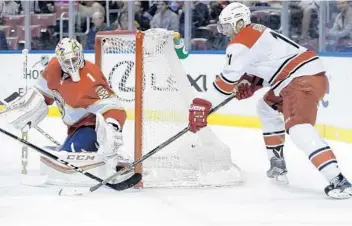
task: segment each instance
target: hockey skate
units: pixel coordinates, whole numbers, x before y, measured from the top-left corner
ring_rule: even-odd
[[[270,178],[272,178],[276,179],[279,183],[288,184],[287,172],[285,160],[282,158],[278,158],[275,156],[270,159],[270,168],[267,172],[267,176]]]
[[[325,189],[325,193],[329,196],[336,199],[344,199],[351,198],[352,196],[352,186],[350,182],[341,174],[340,174],[330,181],[330,185],[328,185]]]

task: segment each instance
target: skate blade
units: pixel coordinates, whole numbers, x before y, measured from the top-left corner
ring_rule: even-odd
[[[342,191],[338,189],[331,190],[327,195],[335,199],[348,199],[352,197],[352,188],[347,188]]]
[[[274,178],[270,178],[271,180],[274,184],[283,185],[288,185],[289,183],[289,182],[288,178],[286,174],[282,175],[280,175]]]

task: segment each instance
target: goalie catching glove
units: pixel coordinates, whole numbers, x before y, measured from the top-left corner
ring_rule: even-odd
[[[27,124],[30,127],[35,127],[47,116],[48,112],[48,107],[45,102],[44,96],[35,88],[29,88],[27,92],[21,97],[19,97],[10,102],[6,109],[0,113],[1,117],[8,123],[10,124],[16,129],[22,130]]]

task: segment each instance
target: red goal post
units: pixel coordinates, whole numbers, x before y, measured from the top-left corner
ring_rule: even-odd
[[[115,30],[117,31],[102,31],[97,33],[95,39],[95,64],[102,68],[102,38],[108,37],[110,36],[114,37],[118,36],[129,35],[129,36],[134,35],[136,36],[135,57],[135,109],[134,113],[135,115],[135,131],[134,137],[135,135],[134,144],[134,158],[139,159],[142,155],[142,95],[143,71],[142,67],[143,61],[142,47],[143,43],[143,33],[138,31],[136,32],[127,31],[119,30],[121,31]],[[142,173],[142,163],[136,165],[135,170],[136,173]],[[142,181],[137,187],[143,187]]]

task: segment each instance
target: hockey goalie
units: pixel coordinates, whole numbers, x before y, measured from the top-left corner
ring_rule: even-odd
[[[44,119],[48,112],[48,106],[55,102],[59,109],[63,122],[68,126],[67,137],[63,144],[55,151],[55,155],[62,159],[102,177],[108,177],[129,160],[127,154],[122,152],[123,138],[122,131],[126,117],[126,113],[115,94],[110,88],[101,70],[94,64],[84,59],[82,46],[75,39],[65,38],[56,45],[55,56],[49,62],[35,86],[30,88],[21,98],[12,102],[2,114],[15,128],[21,130],[26,127],[34,127]],[[67,167],[42,156],[41,160],[42,164],[41,171],[49,177],[48,182],[56,184],[73,184],[77,185],[90,184],[94,182],[78,174],[72,175],[74,171]]]
[[[213,83],[213,90],[202,98],[195,98],[189,110],[189,127],[192,132],[196,132],[207,124],[206,118],[211,108],[216,106],[228,96],[234,93],[238,100],[251,97],[255,91],[265,84],[269,86],[269,90],[259,102],[257,106],[258,114],[262,124],[263,136],[271,168],[267,172],[268,178],[285,179],[287,172],[284,156],[285,133],[289,134],[294,144],[299,148],[304,151],[311,163],[316,167],[329,183],[325,190],[326,195],[336,198],[348,198],[352,196],[352,186],[339,169],[337,160],[332,149],[314,127],[318,108],[318,103],[324,96],[328,86],[328,82],[322,62],[314,51],[308,50],[282,35],[262,25],[250,23],[250,11],[248,7],[235,1],[223,9],[219,17],[218,31],[232,39],[226,50],[226,60],[223,72]]]

